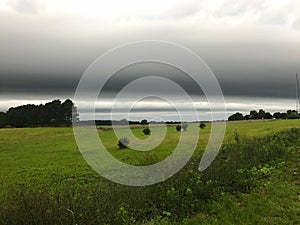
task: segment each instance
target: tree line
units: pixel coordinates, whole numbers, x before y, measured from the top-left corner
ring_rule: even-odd
[[[272,114],[269,112],[265,112],[265,111],[261,109],[258,111],[254,110],[250,111],[250,114],[244,115],[242,113],[238,112],[230,116],[229,116],[228,120],[231,121],[246,120],[250,120],[269,119],[300,119],[300,114],[295,110],[288,110],[288,111],[284,113],[278,112],[274,112],[276,113]]]
[[[7,112],[0,112],[0,127],[31,127],[54,126],[52,127],[61,126],[72,126],[72,118],[78,120],[78,116],[77,110],[72,101],[68,99],[63,102],[57,99],[47,103],[38,105],[30,104],[9,108]]]

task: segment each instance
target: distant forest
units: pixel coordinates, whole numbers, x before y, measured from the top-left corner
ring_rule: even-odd
[[[269,112],[265,112],[265,111],[261,109],[258,111],[254,110],[249,112],[251,113],[247,115],[243,115],[243,114],[238,112],[230,116],[229,116],[228,120],[230,121],[247,120],[252,120],[271,119],[300,119],[300,114],[295,110],[289,110],[285,113],[277,112],[273,114],[272,114]]]
[[[0,112],[0,127],[34,127],[51,126],[55,127],[60,126],[72,126],[72,118],[75,118],[75,120],[78,120],[78,116],[77,110],[73,103],[69,98],[63,102],[59,100],[54,100],[45,104],[35,105],[31,104],[15,107],[9,108],[8,112]]]
[[[72,126],[72,119],[74,119],[78,125],[88,125],[95,124],[98,126],[109,126],[113,124],[117,125],[132,124],[130,125],[139,124],[148,124],[148,120],[136,121],[128,121],[124,119],[118,121],[104,120],[88,121],[90,120],[83,121],[79,121],[79,115],[77,109],[72,101],[68,99],[63,102],[57,99],[47,103],[38,105],[30,104],[9,108],[7,112],[0,112],[0,128],[9,127],[14,127],[18,128],[25,127],[59,127]],[[175,121],[167,121],[166,124],[177,124],[181,122]],[[157,121],[150,121],[151,124],[162,123]]]

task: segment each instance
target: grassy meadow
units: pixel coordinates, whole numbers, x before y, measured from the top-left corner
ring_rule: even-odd
[[[200,132],[199,142],[194,156],[185,168],[173,177],[164,182],[146,187],[129,187],[115,184],[103,178],[91,169],[82,157],[75,143],[72,128],[34,128],[0,129],[0,224],[300,224],[300,178],[299,174],[300,160],[299,156],[300,142],[300,120],[273,120],[269,121],[228,122],[223,146],[218,157],[206,171],[200,173],[197,168],[202,153],[205,148],[210,132],[210,123],[202,130],[189,127],[187,132]],[[166,137],[158,147],[148,152],[140,152],[129,149],[120,150],[117,145],[117,139],[113,130],[108,127],[98,127],[99,137],[112,155],[120,160],[133,165],[145,165],[157,162],[168,156],[177,144],[180,134],[173,125],[168,125]],[[133,126],[131,130],[137,138],[143,139],[148,138],[142,132],[143,126]],[[158,125],[152,129],[153,133],[161,131]]]

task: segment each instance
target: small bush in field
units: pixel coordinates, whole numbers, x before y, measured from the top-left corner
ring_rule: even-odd
[[[182,125],[182,129],[185,131],[187,131],[188,125],[187,123],[183,123]]]
[[[206,126],[207,125],[201,122],[199,126],[201,129],[204,129]]]
[[[120,138],[118,142],[118,145],[120,149],[123,149],[128,148],[129,143],[129,139],[125,137],[121,138]]]
[[[177,125],[176,128],[177,131],[181,131],[182,128],[181,125]]]
[[[151,133],[150,127],[149,129],[148,127],[144,129],[143,132],[145,135],[150,135]]]

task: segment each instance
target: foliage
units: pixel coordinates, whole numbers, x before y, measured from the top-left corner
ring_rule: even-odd
[[[248,115],[243,116],[240,112],[239,114],[238,112],[230,116],[229,116],[228,120],[230,121],[239,120],[250,120],[269,119],[298,119],[300,118],[300,114],[295,110],[289,110],[285,113],[275,112],[273,115],[269,112],[265,112],[264,110],[260,109],[258,112],[255,110],[250,111],[250,114]]]
[[[176,128],[177,131],[181,131],[182,127],[181,125],[177,125]]]
[[[150,135],[151,133],[151,129],[148,127],[144,129],[143,132],[145,135]]]
[[[229,121],[242,120],[244,119],[243,114],[242,114],[238,112],[232,115],[228,118]]]
[[[211,180],[211,173],[214,173],[213,178],[214,184],[225,191],[247,191],[256,186],[258,179],[259,178],[266,175],[276,164],[276,162],[283,161],[289,156],[288,154],[287,147],[298,141],[300,136],[300,129],[292,129],[272,135],[260,138],[251,138],[253,139],[241,138],[236,132],[234,136],[235,143],[230,143],[223,145],[222,149],[215,160],[209,168],[205,170],[203,176],[204,180]]]
[[[144,118],[141,122],[141,125],[148,125],[149,124],[147,120],[145,119]]]
[[[206,124],[202,122],[201,122],[199,126],[199,128],[204,129],[206,126]]]
[[[8,126],[19,127],[26,127],[49,126],[71,126],[73,117],[75,121],[78,121],[78,115],[77,110],[73,103],[69,98],[62,103],[60,100],[54,100],[44,105],[34,105],[30,104],[11,108],[5,113],[1,112],[0,117],[0,127]]]
[[[298,119],[300,118],[300,114],[297,111],[293,110],[289,110],[285,113],[283,113],[277,112],[273,114],[274,118],[279,119]]]
[[[300,118],[300,114],[295,110],[288,110],[287,113],[287,119],[299,119]]]
[[[120,149],[123,149],[128,148],[129,143],[129,139],[125,137],[121,138],[120,138],[118,142],[118,145]]]
[[[5,127],[7,125],[6,122],[6,113],[2,112],[0,112],[0,128]]]

